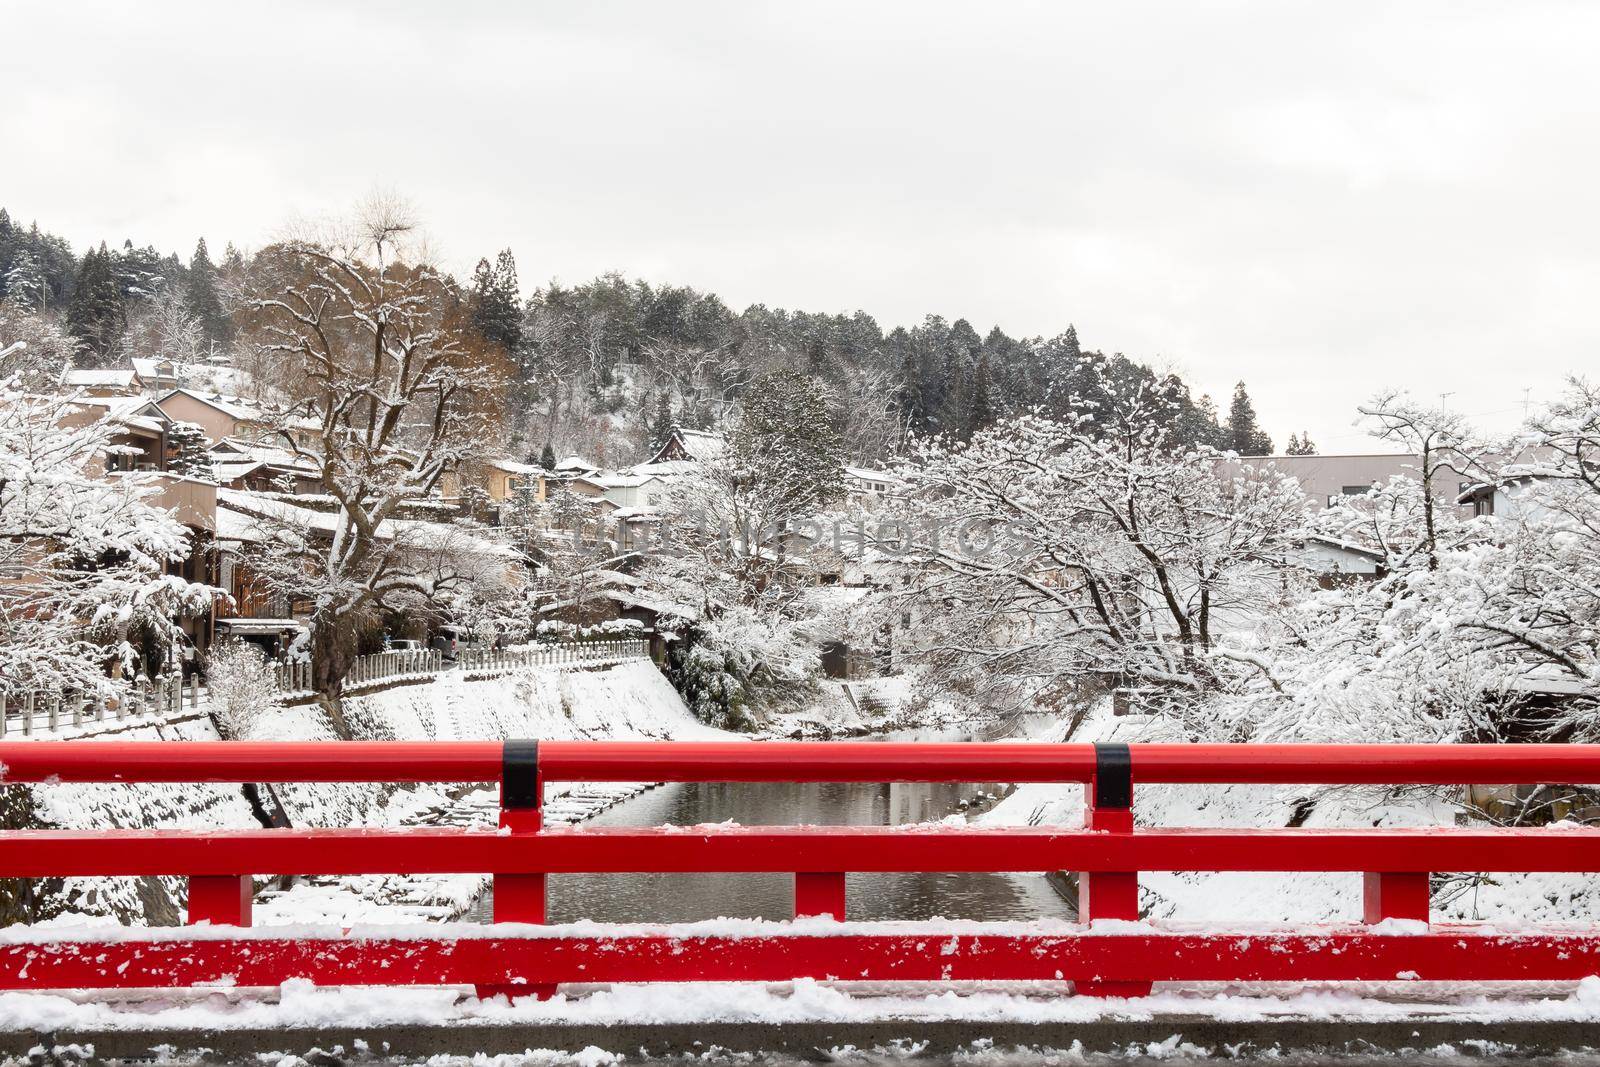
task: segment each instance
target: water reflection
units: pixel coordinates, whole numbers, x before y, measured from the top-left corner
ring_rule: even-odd
[[[961,809],[961,803],[998,790],[999,786],[945,783],[688,783],[664,785],[624,802],[590,820],[593,825],[690,825],[731,821],[747,825],[882,825],[935,821]],[[639,874],[551,875],[548,890],[547,918],[552,924],[583,919],[613,922],[684,922],[724,917],[789,918],[792,914],[792,876],[781,874]],[[1037,875],[953,873],[851,874],[847,878],[847,912],[851,919],[925,919],[938,916],[978,920],[1024,919],[1048,916],[1071,917],[1068,905]],[[477,904],[468,917],[487,922],[492,912],[487,897]]]

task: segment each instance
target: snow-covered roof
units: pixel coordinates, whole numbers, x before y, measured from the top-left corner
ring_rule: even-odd
[[[69,388],[85,388],[106,387],[131,388],[135,386],[139,377],[135,370],[130,368],[89,369],[83,368],[69,368],[63,373],[62,384]]]
[[[726,450],[727,442],[725,436],[720,433],[706,431],[679,429],[677,432],[686,451],[697,460],[713,459],[719,456]]]
[[[892,472],[876,469],[846,465],[842,468],[845,476],[861,481],[894,485],[900,483],[900,478]]]
[[[647,463],[653,464],[677,458],[686,458],[693,461],[703,462],[719,458],[727,450],[727,438],[719,432],[686,429],[674,426],[668,439]]]
[[[71,402],[77,407],[103,410],[102,418],[127,427],[160,433],[173,421],[147,398],[136,396],[113,396],[109,397],[77,397]]]
[[[247,459],[235,462],[213,460],[212,466],[219,484],[226,484],[247,476],[266,467],[265,463],[254,460]]]
[[[519,462],[507,459],[492,459],[488,461],[491,466],[508,473],[529,476],[540,475],[546,473],[545,469],[541,466]]]
[[[174,373],[177,367],[172,360],[166,358],[146,357],[132,357],[129,361],[133,368],[141,377],[153,379]]]
[[[262,423],[277,421],[277,414],[268,412],[261,404],[246,398],[213,393],[208,394],[184,387],[178,387],[162,395],[155,403],[159,404],[181,394],[205,404],[239,421]],[[318,429],[321,425],[317,420],[304,417],[293,417],[286,421],[288,426],[305,429]]]
[[[554,469],[558,471],[583,472],[599,471],[598,467],[579,456],[573,455],[558,460]]]
[[[243,441],[233,438],[223,438],[207,450],[222,462],[241,462],[248,460],[275,467],[289,469],[310,474],[320,473],[313,461],[298,456],[290,450],[270,445]]]
[[[579,479],[606,488],[634,488],[648,484],[651,480],[658,480],[658,476],[653,474],[642,474],[635,472],[623,473],[613,473],[595,474],[583,477]]]
[[[1380,560],[1384,558],[1381,552],[1370,547],[1354,542],[1346,541],[1320,534],[1310,534],[1305,539],[1308,543],[1313,542],[1338,550],[1360,555],[1376,560]]]
[[[691,472],[696,466],[696,460],[665,460],[640,463],[627,468],[627,472],[636,475],[659,478],[668,478]]]
[[[260,406],[244,398],[224,396],[219,394],[207,395],[184,387],[180,387],[169,391],[158,399],[158,404],[179,395],[183,395],[212,407],[238,420],[245,421],[264,421],[267,415]]]
[[[236,540],[257,540],[261,538],[260,521],[267,520],[318,533],[331,534],[338,528],[338,517],[335,513],[306,508],[264,494],[241,490],[219,488],[217,492],[217,526],[219,539]],[[463,550],[479,554],[510,557],[514,554],[508,547],[471,534],[448,524],[410,519],[387,519],[375,531],[377,537],[384,540],[404,539],[406,543],[442,545],[446,542]]]

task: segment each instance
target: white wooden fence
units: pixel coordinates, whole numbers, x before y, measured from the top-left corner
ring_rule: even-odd
[[[596,641],[525,645],[502,649],[462,649],[455,660],[446,659],[440,650],[406,650],[380,653],[358,657],[344,680],[344,692],[353,693],[404,682],[428,680],[446,672],[458,671],[477,679],[529,669],[567,670],[601,666],[649,657],[648,641],[639,637]],[[29,694],[25,699],[8,702],[0,716],[0,738],[59,732],[109,720],[142,719],[165,721],[203,712],[211,694],[196,675],[186,683],[175,675],[136,683],[122,701],[111,704],[90,700],[79,694]],[[310,663],[277,663],[275,670],[279,690],[288,698],[314,693]]]
[[[345,677],[343,692],[352,693],[401,681],[427,679],[457,669],[472,677],[484,677],[529,669],[563,670],[597,666],[649,657],[648,641],[640,637],[606,640],[523,645],[500,649],[463,648],[453,661],[437,649],[392,651],[358,657]],[[277,666],[279,688],[286,694],[302,694],[314,691],[310,663],[286,663]]]
[[[121,700],[108,703],[92,700],[79,693],[28,694],[7,704],[0,716],[0,738],[19,735],[27,738],[37,732],[56,732],[111,720],[147,719],[165,721],[200,712],[209,698],[209,692],[196,675],[185,684],[177,674],[140,681],[132,685]]]

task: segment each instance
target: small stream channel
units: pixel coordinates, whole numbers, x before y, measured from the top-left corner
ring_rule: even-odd
[[[936,821],[1003,790],[998,784],[908,783],[674,783],[657,787],[624,801],[589,820],[588,825],[611,826],[692,825],[730,821],[745,825],[884,825]],[[553,923],[587,920],[610,922],[684,922],[730,917],[788,919],[793,915],[791,874],[620,874],[552,875],[548,881],[547,919]],[[854,920],[917,920],[938,917],[983,920],[1071,917],[1074,909],[1052,889],[1042,875],[962,873],[847,874],[847,914]],[[469,921],[490,921],[493,895],[485,893],[463,917]]]

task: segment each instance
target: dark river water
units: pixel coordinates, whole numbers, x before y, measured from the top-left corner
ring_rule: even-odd
[[[745,825],[884,825],[938,820],[961,809],[961,803],[1002,788],[991,784],[905,783],[892,784],[850,783],[786,784],[748,783],[689,783],[664,785],[631,798],[594,817],[587,825],[692,825],[730,820]],[[643,874],[552,875],[548,881],[547,920],[553,923],[586,920],[618,922],[683,922],[727,917],[792,918],[792,876],[781,874]],[[847,874],[847,915],[860,920],[951,918],[986,920],[1071,917],[1071,908],[1039,875],[965,873]],[[489,922],[493,902],[486,894],[465,918]]]

